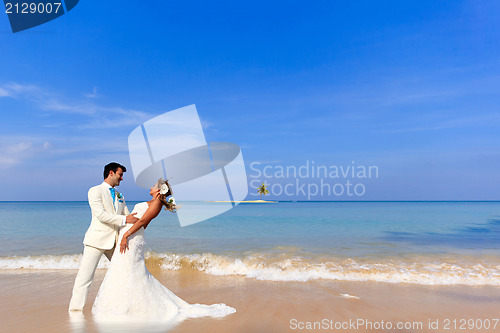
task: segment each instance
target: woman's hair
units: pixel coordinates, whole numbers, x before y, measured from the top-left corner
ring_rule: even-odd
[[[169,183],[168,184],[168,180],[169,179],[165,180],[162,178],[160,178],[157,183],[156,185],[160,190],[162,186],[162,185],[166,185],[168,187],[168,191],[164,194],[160,194],[158,198],[161,202],[165,208],[167,210],[171,212],[176,212],[177,208],[176,204],[168,201],[167,198],[173,194],[172,189]]]

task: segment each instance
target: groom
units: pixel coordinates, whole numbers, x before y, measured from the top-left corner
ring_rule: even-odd
[[[139,220],[134,216],[136,213],[130,214],[123,197],[115,188],[123,179],[123,173],[126,172],[126,168],[118,163],[112,162],[104,167],[104,183],[90,188],[88,195],[88,199],[92,215],[91,223],[85,235],[84,242],[84,249],[78,273],[75,280],[72,296],[69,307],[69,311],[82,311],[87,299],[89,289],[94,277],[94,274],[99,261],[103,254],[110,260],[118,238],[119,230],[127,223],[134,223]]]

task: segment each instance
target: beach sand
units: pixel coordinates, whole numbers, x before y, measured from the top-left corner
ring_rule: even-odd
[[[306,282],[279,282],[263,281],[235,276],[213,276],[192,270],[164,271],[150,267],[151,271],[162,283],[179,296],[190,303],[226,303],[238,311],[224,318],[200,318],[186,320],[171,328],[170,332],[245,332],[252,333],[309,331],[328,332],[500,332],[500,322],[495,329],[459,329],[461,319],[474,319],[477,326],[478,320],[500,318],[500,287],[486,286],[479,287],[467,286],[425,286],[421,285],[317,280]],[[122,327],[101,329],[93,322],[91,307],[106,270],[100,269],[96,274],[83,315],[70,318],[67,309],[75,276],[77,270],[16,270],[0,272],[0,284],[1,306],[0,319],[2,332],[90,332],[127,331]],[[365,319],[365,324],[346,330],[335,328],[335,322],[347,322]],[[166,327],[144,329],[128,326],[129,332],[168,331]],[[400,322],[416,327],[404,329],[387,329],[388,321],[395,325]],[[435,325],[437,319],[439,329],[429,329],[429,320]],[[327,326],[320,327],[316,324],[316,329],[298,329],[314,327],[314,321]],[[449,319],[448,329],[444,328]]]

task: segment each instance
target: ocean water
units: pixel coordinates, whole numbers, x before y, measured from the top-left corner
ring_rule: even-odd
[[[226,213],[201,223],[181,228],[174,214],[165,211],[147,227],[146,236],[149,261],[155,258],[165,270],[192,269],[215,275],[240,275],[256,279],[280,281],[306,281],[318,279],[449,285],[454,284],[479,285],[500,285],[500,202],[279,202],[274,204],[260,204],[242,203]],[[78,269],[84,234],[90,222],[90,209],[87,202],[0,202],[0,270],[55,269]],[[209,208],[218,203],[192,202],[183,204]],[[107,260],[103,258],[99,267],[107,267]],[[135,203],[128,202],[130,211]]]

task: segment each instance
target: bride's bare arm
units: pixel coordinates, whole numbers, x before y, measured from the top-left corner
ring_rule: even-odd
[[[149,203],[149,207],[141,218],[126,232],[122,238],[120,245],[120,253],[124,253],[128,248],[128,237],[129,237],[142,227],[146,227],[151,221],[153,219],[159,214],[162,208],[162,202],[157,198]]]

